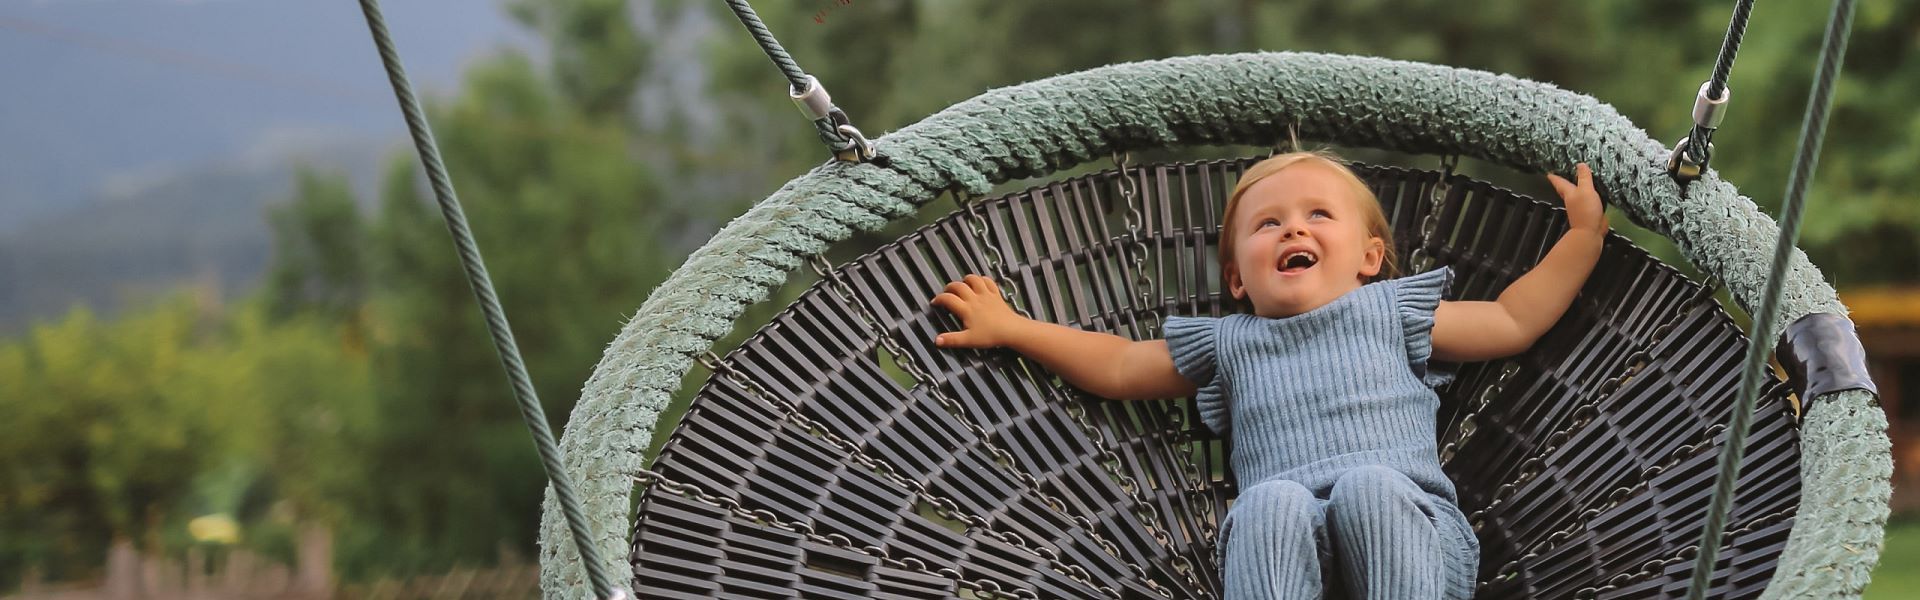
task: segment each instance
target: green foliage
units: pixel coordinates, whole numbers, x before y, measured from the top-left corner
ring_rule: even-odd
[[[268,218],[273,231],[275,263],[264,284],[267,303],[276,316],[286,316],[299,312],[313,312],[341,320],[354,320],[365,300],[367,281],[364,252],[367,237],[351,192],[343,181],[303,169],[297,176],[297,190],[292,202],[271,209]]]
[[[79,309],[58,322],[37,326],[23,339],[0,344],[0,585],[13,581],[27,564],[45,565],[51,578],[82,574],[85,565],[97,565],[112,538],[132,539],[154,549],[189,543],[183,526],[192,517],[220,513],[264,521],[269,507],[245,503],[256,491],[283,503],[280,518],[326,521],[338,517],[344,501],[368,476],[354,463],[335,460],[364,435],[372,418],[364,357],[346,350],[335,326],[309,321],[271,322],[259,304],[244,305],[225,315],[206,302],[183,294],[150,309],[106,323]]]
[[[569,104],[591,118],[618,120],[625,118],[638,79],[647,60],[646,46],[631,26],[626,3],[603,0],[515,0],[507,9],[519,20],[551,41],[553,79]]]
[[[610,334],[678,257],[679,250],[662,246],[686,226],[687,212],[659,187],[631,150],[638,141],[626,109],[638,81],[636,46],[620,2],[576,1],[555,4],[517,5],[514,13],[553,38],[556,66],[548,77],[519,55],[503,54],[470,68],[460,97],[428,110],[445,160],[550,422],[562,423]],[[356,456],[381,478],[357,499],[358,528],[341,534],[340,547],[348,574],[421,571],[494,560],[502,545],[530,555],[543,479],[525,427],[438,210],[410,154],[396,157],[359,253],[370,282],[365,314],[374,390],[382,417],[377,437]],[[282,245],[314,248],[327,242],[322,210],[281,231],[298,237]],[[307,266],[285,259],[277,264],[310,280],[331,280]],[[327,186],[306,186],[304,194],[323,195]],[[295,208],[324,202],[304,199]]]

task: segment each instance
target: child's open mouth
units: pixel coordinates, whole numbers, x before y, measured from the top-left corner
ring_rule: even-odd
[[[1282,254],[1278,270],[1283,274],[1291,275],[1301,273],[1317,265],[1318,257],[1309,250],[1299,250]]]

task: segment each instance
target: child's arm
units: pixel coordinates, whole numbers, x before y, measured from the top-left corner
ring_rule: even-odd
[[[1168,398],[1193,395],[1198,389],[1176,370],[1165,340],[1131,341],[1115,335],[1086,331],[1020,317],[1007,306],[996,283],[983,276],[971,274],[946,286],[945,291],[932,299],[933,304],[951,311],[962,320],[965,330],[937,335],[936,345],[943,348],[989,348],[1005,346],[1033,359],[1069,383],[1098,396],[1116,400]]]
[[[1550,173],[1548,177],[1564,200],[1570,228],[1535,268],[1512,283],[1494,302],[1441,302],[1436,309],[1431,337],[1436,361],[1467,362],[1507,357],[1525,351],[1561,318],[1584,283],[1598,259],[1607,229],[1604,211],[1585,163],[1577,165],[1577,185]]]

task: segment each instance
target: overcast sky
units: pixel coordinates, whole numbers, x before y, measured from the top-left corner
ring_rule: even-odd
[[[337,0],[0,0],[0,231],[99,196],[117,186],[132,186],[183,169],[213,163],[278,159],[304,147],[402,138],[404,129],[356,1]],[[428,93],[449,93],[464,66],[506,45],[533,51],[537,43],[504,15],[496,0],[389,0],[382,5],[410,75]]]

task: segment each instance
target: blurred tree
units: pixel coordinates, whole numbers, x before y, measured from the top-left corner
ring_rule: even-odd
[[[558,428],[609,337],[650,287],[662,280],[678,254],[662,246],[686,227],[693,210],[662,191],[651,168],[635,157],[643,147],[675,145],[675,139],[641,132],[631,106],[649,55],[636,36],[625,3],[614,0],[570,0],[556,3],[515,2],[510,13],[547,38],[553,63],[545,74],[518,53],[497,55],[469,69],[460,97],[429,107],[436,137],[550,421]],[[336,248],[324,259],[289,251],[276,258],[276,276],[291,282],[318,282],[326,293],[280,294],[321,315],[333,312],[323,299],[349,295],[351,280],[328,275],[333,260],[361,265],[368,275],[367,324],[380,433],[355,456],[381,478],[360,495],[356,513],[363,525],[341,534],[345,573],[402,572],[492,561],[502,544],[530,554],[542,487],[539,464],[435,203],[424,189],[416,158],[396,156],[361,248]],[[326,248],[350,228],[327,207],[350,206],[328,185],[309,183],[276,229],[281,249]]]
[[[245,303],[230,316],[219,314],[202,295],[179,295],[152,308],[106,323],[79,309],[59,322],[36,326],[24,339],[0,344],[0,588],[13,584],[26,567],[38,565],[54,580],[83,576],[102,560],[109,541],[126,538],[148,551],[168,551],[192,542],[183,528],[192,517],[220,513],[258,520],[241,501],[253,489],[287,503],[287,519],[332,523],[368,477],[355,461],[339,460],[365,437],[370,416],[364,357],[343,351],[334,327],[267,319],[262,303]],[[287,475],[265,481],[261,474]]]
[[[650,51],[635,33],[627,3],[598,0],[567,0],[549,1],[515,0],[507,5],[509,13],[548,40],[552,63],[552,75],[565,102],[590,120],[608,120],[618,123],[628,118],[637,83],[644,72]]]
[[[25,339],[6,347],[0,379],[0,456],[0,506],[9,517],[0,535],[7,561],[44,562],[52,569],[97,563],[110,539],[120,538],[152,543],[160,519],[174,513],[189,490],[183,484],[207,463],[221,433],[201,399],[165,393],[170,384],[177,383],[199,331],[195,311],[176,302],[173,307],[110,324],[98,320],[82,308],[58,323],[35,327]]]
[[[266,300],[275,316],[288,317],[297,312],[316,313],[356,325],[367,294],[366,233],[352,195],[343,178],[302,169],[297,176],[296,191],[292,202],[271,208],[267,217],[273,232],[274,262],[264,284]]]
[[[1808,190],[1806,220],[1800,244],[1833,282],[1842,287],[1920,281],[1920,211],[1915,198],[1920,180],[1920,113],[1912,110],[1914,96],[1920,93],[1920,63],[1910,59],[1920,48],[1920,6],[1889,0],[1866,0],[1859,3],[1842,76],[1838,82],[1816,176]],[[1728,87],[1734,91],[1733,108],[1720,134],[1714,165],[1770,212],[1778,209],[1784,195],[1828,11],[1827,3],[1789,3],[1760,5]]]

